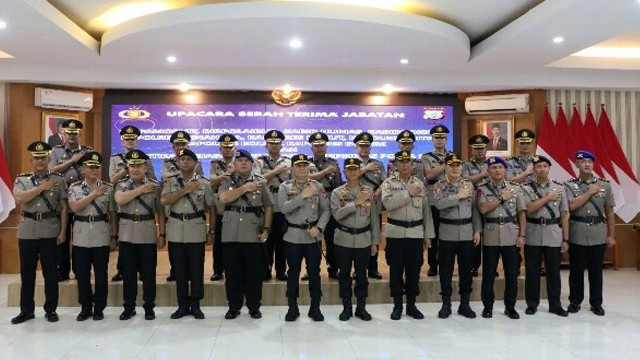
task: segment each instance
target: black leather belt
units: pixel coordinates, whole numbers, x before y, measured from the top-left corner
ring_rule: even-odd
[[[155,220],[155,216],[152,214],[134,214],[122,213],[118,213],[119,218],[131,220],[135,222],[153,220]]]
[[[58,217],[58,213],[56,212],[45,212],[47,213],[37,212],[34,213],[23,211],[21,216],[35,220],[39,220]]]
[[[458,219],[452,219],[440,218],[439,221],[441,224],[460,225],[470,224],[472,222],[472,218]]]
[[[545,218],[537,218],[527,217],[526,219],[528,223],[531,223],[544,226],[547,225],[560,224],[560,218],[551,219]]]
[[[586,217],[574,215],[570,215],[570,220],[586,223],[590,225],[595,224],[603,223],[605,222],[605,218],[601,216],[586,216]]]
[[[256,213],[258,214],[262,212],[262,207],[255,206],[233,205],[226,205],[225,207],[225,211],[232,211],[242,213]]]
[[[177,219],[184,221],[187,221],[192,219],[199,218],[205,219],[205,214],[203,210],[193,213],[183,213],[181,214],[170,211],[170,216]]]
[[[92,223],[98,221],[102,221],[109,222],[110,219],[108,214],[103,214],[101,215],[86,215],[88,216],[75,215],[74,218],[75,221],[85,222]]]
[[[292,223],[288,223],[289,228],[290,227],[302,229],[308,229],[314,226],[318,223],[318,220],[316,220],[308,224],[300,225]]]
[[[336,226],[338,229],[344,232],[348,233],[352,235],[357,235],[369,231],[371,228],[370,224],[364,227],[358,228],[353,228],[345,226],[342,225],[338,223]]]
[[[502,224],[511,223],[515,224],[516,222],[516,218],[515,216],[511,216],[509,217],[505,217],[489,218],[485,218],[485,223],[489,223]]]
[[[387,223],[394,225],[403,227],[408,228],[419,226],[423,224],[423,220],[422,219],[414,221],[403,221],[390,218],[387,218]]]

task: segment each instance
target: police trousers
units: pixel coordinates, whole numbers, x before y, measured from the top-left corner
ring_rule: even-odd
[[[289,298],[299,298],[299,283],[302,259],[304,258],[306,262],[309,279],[309,290],[311,299],[320,299],[322,295],[320,277],[320,266],[321,252],[320,243],[302,244],[296,244],[285,241],[285,247],[287,262],[289,266],[286,295]]]
[[[119,249],[122,259],[123,289],[123,305],[126,311],[135,309],[138,289],[137,282],[137,274],[139,270],[142,277],[143,301],[143,306],[145,310],[150,310],[155,307],[156,289],[157,244],[135,244],[128,242],[121,241],[119,245]]]
[[[472,240],[460,241],[452,241],[440,240],[439,251],[440,281],[441,291],[441,295],[449,297],[452,295],[452,279],[455,260],[457,256],[458,262],[459,288],[459,294],[462,296],[468,296],[472,290],[472,277],[471,272],[472,260],[474,249],[474,245]]]
[[[43,238],[39,239],[19,239],[19,249],[21,270],[20,275],[21,280],[20,301],[21,312],[30,314],[34,312],[35,306],[34,296],[35,288],[36,271],[38,260],[40,260],[45,288],[45,296],[44,311],[49,312],[56,311],[58,303],[59,289],[58,285],[56,259],[56,238]]]
[[[110,251],[109,246],[95,247],[84,247],[74,246],[73,250],[78,290],[78,299],[83,311],[103,311],[107,305],[108,287],[108,269],[109,255]],[[92,292],[91,281],[91,270],[92,266],[95,274],[95,288]]]
[[[230,309],[241,310],[245,296],[248,309],[259,309],[261,304],[263,279],[264,274],[265,252],[263,243],[226,242],[222,244],[226,276],[225,286],[226,290],[228,304]]]
[[[390,291],[391,297],[400,297],[406,294],[408,296],[417,296],[420,294],[419,285],[420,269],[423,262],[423,254],[424,240],[415,238],[387,238],[386,249],[385,253],[387,262],[390,268]]]
[[[570,290],[569,299],[571,303],[580,304],[584,299],[584,272],[586,268],[588,273],[589,289],[589,302],[591,306],[597,306],[602,305],[603,299],[603,262],[606,245],[605,244],[590,246],[577,245],[572,243],[569,250],[570,260],[570,267],[569,282]]]
[[[357,298],[366,298],[368,295],[368,280],[366,272],[371,255],[371,247],[359,248],[352,248],[335,245],[336,255],[339,271],[339,295],[341,299],[351,299],[354,293]],[[351,273],[352,265],[355,270],[355,285],[352,292],[352,282]]]
[[[504,303],[507,308],[513,308],[516,302],[517,294],[518,248],[515,245],[511,246],[483,246],[484,262],[482,274],[481,297],[483,303],[485,307],[492,307],[495,299],[494,288],[494,282],[498,263],[500,256],[502,256],[503,268],[505,276]]]

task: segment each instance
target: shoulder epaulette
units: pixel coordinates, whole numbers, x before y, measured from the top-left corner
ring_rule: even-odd
[[[56,145],[52,148],[54,149],[59,148],[63,148],[63,145],[62,145],[58,144],[60,145]]]
[[[557,180],[551,179],[549,180],[554,183],[559,185],[563,185],[563,182]]]
[[[130,179],[129,177],[125,177],[125,178],[118,181],[117,184],[129,181]]]
[[[571,178],[566,181],[568,182],[574,182],[578,180],[578,178]]]
[[[112,187],[115,185],[111,183],[106,181],[102,181],[102,184],[106,185],[110,187]]]
[[[605,182],[609,182],[609,180],[604,178],[598,178],[598,180]]]
[[[178,173],[174,173],[174,174],[167,176],[163,176],[164,179],[168,179],[171,178],[176,177],[180,174]],[[149,180],[151,180],[150,178]]]
[[[520,186],[521,184],[516,182],[508,181],[505,182],[514,186]]]
[[[158,180],[150,178],[147,178],[147,182],[148,181],[158,184],[160,183]]]
[[[506,157],[504,160],[506,161],[511,160],[516,158],[516,156],[508,156],[510,157]]]
[[[478,187],[484,186],[488,184],[489,183],[489,179],[484,179],[478,183],[477,186]]]
[[[173,160],[173,157],[168,157],[170,158],[166,158],[162,161],[165,162],[169,162]]]
[[[266,161],[269,159],[268,155],[262,155],[257,158],[260,159]]]
[[[289,159],[289,157],[285,155],[281,155],[281,157],[285,159]]]
[[[531,180],[527,180],[523,181],[520,185],[529,185],[531,184]]]
[[[116,154],[112,154],[111,157],[117,157],[115,156],[120,157],[121,157],[121,156],[126,154],[123,153],[114,153]]]
[[[84,181],[83,180],[79,180],[74,182],[70,184],[69,183],[69,187],[75,186],[80,184]]]
[[[27,173],[22,173],[17,175],[16,177],[29,177],[33,175],[33,172],[29,172]]]
[[[61,173],[57,172],[50,172],[49,174],[59,176],[59,177],[63,177],[65,176]]]

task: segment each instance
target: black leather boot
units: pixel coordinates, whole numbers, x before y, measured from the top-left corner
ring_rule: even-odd
[[[288,306],[289,308],[287,313],[285,316],[285,321],[290,322],[295,321],[300,315],[299,309],[297,303],[297,298],[288,298]]]
[[[366,298],[362,297],[357,299],[357,306],[355,312],[355,316],[359,318],[364,321],[369,321],[373,318],[371,316],[366,309]]]
[[[350,319],[353,315],[352,308],[352,303],[351,298],[345,298],[342,300],[343,304],[343,311],[340,313],[339,318],[340,321],[346,321]]]
[[[406,313],[407,315],[412,317],[415,319],[424,319],[424,315],[418,310],[415,304],[416,299],[416,295],[407,295],[407,302]]]
[[[438,313],[438,317],[442,319],[446,319],[447,318],[452,314],[451,297],[452,296],[442,296],[442,301],[443,303],[441,308]]]
[[[396,296],[398,297],[394,297],[394,307],[390,316],[391,320],[398,320],[401,318],[403,309],[403,301],[402,296]]]

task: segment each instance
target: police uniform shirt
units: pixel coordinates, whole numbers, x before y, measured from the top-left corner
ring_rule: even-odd
[[[444,164],[444,158],[449,155],[454,155],[454,153],[445,150],[444,154],[437,153],[433,151],[422,154],[421,159],[422,164],[425,171],[431,169],[435,168]],[[433,186],[436,182],[440,180],[444,180],[446,176],[444,170],[438,176],[434,178],[426,179],[427,185],[427,196],[429,200],[429,204],[433,206],[435,205],[435,200],[433,196]]]
[[[254,172],[257,174],[263,174],[271,171],[279,165],[283,165],[287,166],[289,170],[285,171],[270,179],[267,183],[268,190],[272,194],[274,206],[273,207],[273,212],[281,212],[278,203],[278,192],[280,184],[292,178],[290,169],[292,165],[290,157],[283,156],[279,156],[276,160],[266,155],[257,158],[254,164]]]
[[[96,247],[109,246],[110,238],[110,227],[109,223],[103,220],[97,220],[93,222],[75,221],[73,227],[73,245],[81,247]],[[81,210],[75,212],[75,216],[97,216],[101,215],[93,204],[99,207],[102,213],[108,216],[109,212],[116,212],[117,208],[114,197],[114,188],[110,183],[104,182],[99,183],[109,186],[107,192],[94,198],[94,200]],[[70,185],[68,192],[68,198],[70,202],[76,202],[88,196],[92,191],[88,184],[84,181],[79,181]]]
[[[395,176],[386,179],[382,186],[382,201],[387,213],[387,217],[393,219],[403,221],[417,221],[422,220],[422,225],[409,228],[404,227],[387,223],[384,230],[385,237],[390,238],[411,238],[430,239],[435,237],[433,221],[429,204],[425,193],[421,196],[410,196],[408,190],[409,184],[415,184],[424,187],[424,183],[412,175],[407,181],[401,180],[399,176]]]
[[[488,169],[488,165],[485,161],[479,162],[474,158],[472,158],[463,163],[462,168],[462,178],[468,178],[471,176],[479,174]]]
[[[222,175],[226,172],[228,168],[231,163],[227,163],[224,159],[220,159],[216,160],[212,160],[210,164],[210,168],[209,177],[211,179]],[[224,180],[219,186],[213,189],[214,193],[214,201],[217,211],[217,215],[221,216],[224,211],[224,204],[221,203],[219,199],[219,188],[224,184]]]
[[[184,196],[169,206],[169,211],[182,215],[187,215],[202,211],[206,214],[208,206],[214,206],[214,195],[209,182],[206,178],[194,173],[193,177],[189,179],[184,179],[181,174],[175,175],[165,179],[162,195],[178,191],[187,186],[188,182],[197,181],[201,188]],[[184,221],[169,215],[167,225],[167,240],[171,242],[184,243],[197,243],[206,241],[206,217],[197,217]],[[196,208],[195,210],[188,198],[191,198]]]
[[[58,187],[57,191],[45,191],[28,202],[23,204],[21,209],[23,212],[36,213],[48,213],[54,211],[59,213],[60,207],[60,201],[67,199],[67,187],[64,179],[62,175],[57,173],[48,172],[42,176],[38,176],[34,173],[27,173],[18,175],[14,183],[14,190],[26,191],[36,187],[43,181],[48,180],[56,182]],[[25,239],[56,238],[60,232],[60,216],[37,220],[22,216],[18,223],[18,239]],[[47,201],[51,205],[52,209],[49,208]]]
[[[144,216],[150,214],[152,215],[163,210],[160,200],[160,195],[161,189],[158,182],[152,179],[146,178],[140,183],[136,184],[129,178],[117,182],[115,186],[115,193],[131,191],[150,182],[159,185],[155,192],[144,193],[137,198],[125,204],[118,205],[118,213],[122,213],[131,215]],[[147,221],[136,221],[119,217],[119,241],[135,244],[155,244],[156,240],[156,225],[155,218]],[[147,210],[138,199],[142,200],[152,211]]]
[[[360,159],[362,162],[360,166],[362,168],[371,163],[379,163],[381,167],[376,167],[375,170],[362,173],[359,179],[360,184],[370,187],[375,191],[379,188],[387,177],[381,162],[377,160],[370,158],[367,161]],[[379,198],[374,201],[374,205],[379,215],[382,211],[382,203]]]
[[[413,169],[412,172],[415,172],[415,175],[411,175],[421,180],[424,184],[425,181],[424,174],[424,166],[422,160],[414,158],[412,154],[412,165]],[[387,178],[396,177],[398,173],[395,163],[395,161],[391,158],[388,165]]]
[[[178,157],[174,155],[173,157],[168,158],[164,159],[162,166],[161,173],[163,180],[170,175],[166,174],[175,174],[176,172],[180,172],[178,161],[179,161]],[[203,169],[201,163],[198,161],[194,169],[194,173],[200,176],[204,176]]]
[[[608,180],[592,177],[589,181],[585,181],[579,178],[570,179],[565,184],[566,193],[568,198],[575,198],[587,192],[588,186],[592,184],[602,184],[601,190],[590,198],[584,205],[569,212],[571,216],[591,217],[606,216],[606,207],[615,206],[615,201]],[[604,222],[591,224],[584,222],[570,220],[570,243],[585,246],[606,244],[607,228],[606,219]],[[596,205],[600,212],[596,209]]]
[[[548,202],[533,213],[527,211],[527,217],[532,218],[539,219],[543,218],[548,220],[555,219],[560,222],[560,212],[569,211],[568,202],[564,187],[562,183],[554,180],[549,180],[543,187],[536,181],[528,181],[522,184],[525,202],[527,205],[532,202],[546,196],[550,191],[557,190],[561,191],[561,197],[553,201]],[[542,225],[538,223],[527,222],[526,233],[526,244],[532,246],[560,247],[563,239],[561,224],[555,225]],[[547,206],[553,211],[554,215],[552,216]]]
[[[261,208],[258,212],[255,211],[243,212],[235,210],[225,210],[222,221],[223,225],[222,230],[222,242],[260,243],[258,237],[264,226],[264,209],[273,205],[272,197],[266,185],[266,179],[251,174],[248,178],[243,180],[238,175],[225,176],[225,181],[219,188],[219,194],[241,187],[248,182],[257,181],[261,185],[258,191],[248,192],[238,198],[225,206],[250,208],[255,207]]]
[[[66,146],[58,145],[53,148],[51,152],[51,160],[50,164],[54,166],[60,165],[70,160],[75,154],[84,150],[92,150],[92,148],[87,146],[80,145],[79,144],[75,150],[70,149]],[[80,164],[76,163],[67,168],[62,174],[68,184],[84,179],[84,175],[82,174]]]
[[[533,165],[533,155],[529,155],[525,157],[521,156],[514,156],[506,158],[505,160],[507,164],[507,169],[505,177],[506,178],[510,179],[521,174],[526,170],[528,166]],[[535,181],[536,179],[535,174],[530,174],[524,181]]]
[[[499,197],[502,191],[506,189],[512,191],[515,195],[484,215],[485,221],[483,236],[483,245],[488,246],[515,246],[519,234],[518,215],[518,211],[526,211],[526,204],[524,198],[524,193],[518,184],[506,181],[502,185],[497,185],[491,180],[487,180],[478,185],[478,204],[489,202]],[[506,218],[510,216],[515,217],[515,222],[493,223],[487,222],[486,219]],[[509,215],[506,210],[505,207],[509,209]]]
[[[311,158],[309,159],[310,163],[310,173],[314,173],[319,172],[331,166],[335,166],[338,170],[334,174],[327,175],[322,178],[318,180],[322,185],[325,190],[332,190],[336,188],[342,184],[342,177],[340,169],[336,160],[330,157],[326,157],[322,160]]]
[[[350,189],[346,183],[332,191],[331,198],[331,209],[334,219],[341,225],[336,229],[334,241],[336,245],[351,248],[364,248],[373,245],[378,245],[380,241],[380,234],[379,213],[373,201],[373,188],[363,185]],[[363,191],[369,191],[369,198],[362,204],[356,207],[354,199]],[[357,234],[352,234],[341,229],[340,226],[344,226],[353,230],[369,227],[368,231]]]
[[[449,241],[464,241],[473,240],[473,232],[481,232],[482,225],[478,211],[477,212],[475,193],[473,184],[469,180],[465,179],[455,182],[445,179],[437,182],[433,188],[435,205],[440,211],[440,219],[461,220],[471,219],[472,221],[466,224],[459,225],[440,222],[440,234],[439,239]],[[464,199],[458,199],[458,192],[464,188],[468,188],[471,192],[471,196]]]
[[[127,162],[125,158],[125,153],[118,153],[114,154],[110,157],[109,168],[109,177],[113,176],[122,169],[127,169]],[[145,177],[156,180],[155,170],[150,162],[146,162],[146,170]],[[126,178],[128,175],[128,169],[125,176]]]
[[[306,227],[312,224],[316,222],[315,226],[324,231],[331,215],[330,202],[326,193],[321,183],[310,179],[306,182],[301,184],[293,180],[288,180],[281,184],[278,193],[279,208],[284,215],[288,223],[305,227],[301,228],[289,226],[284,236],[285,241],[296,244],[307,244],[314,243],[321,240],[322,235],[319,235],[319,239],[312,238]],[[300,194],[307,185],[314,186],[318,191],[317,193],[305,199],[304,200]]]

